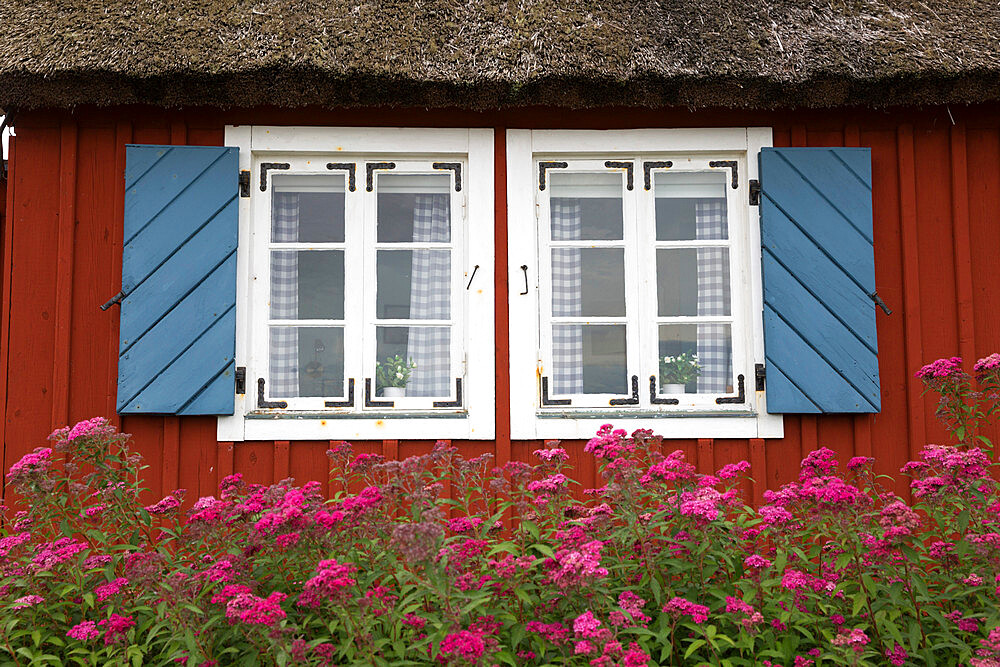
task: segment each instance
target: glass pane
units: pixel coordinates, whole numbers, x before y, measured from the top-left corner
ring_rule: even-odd
[[[451,251],[446,249],[418,249],[414,250],[377,250],[376,268],[377,274],[376,305],[376,317],[380,319],[450,319]]]
[[[656,255],[658,314],[663,317],[674,316],[730,316],[730,276],[728,248],[713,247],[706,248],[658,249]]]
[[[552,248],[552,312],[555,317],[600,316],[625,316],[624,265],[624,248]]]
[[[319,176],[285,175],[273,174],[272,217],[272,242],[277,243],[299,242],[304,243],[341,243],[345,241],[345,196],[344,177],[339,175]]]
[[[344,252],[340,250],[324,251],[272,251],[270,263],[271,275],[271,292],[270,315],[272,319],[344,319]]]
[[[269,350],[270,374],[267,385],[267,393],[270,397],[281,398],[302,396],[335,397],[344,397],[344,331],[342,327],[298,327],[272,326],[270,330]]]
[[[693,240],[723,240],[728,238],[727,189],[728,171],[711,172],[659,172],[654,175],[656,238],[661,241]]]
[[[450,327],[376,327],[376,365],[372,372],[377,396],[390,397],[401,388],[406,397],[448,397],[453,393],[455,376],[451,368],[450,341]],[[386,393],[386,387],[397,388]]]
[[[735,393],[733,375],[731,328],[729,324],[672,324],[659,326],[659,394],[691,393],[724,395]]]
[[[395,174],[380,174],[376,181],[377,203],[377,241],[381,243],[437,242],[444,243],[450,242],[451,184],[450,176],[446,174],[423,174],[417,175]]]
[[[548,172],[547,176],[550,193],[550,212],[551,238],[555,241],[588,240],[619,240],[623,238],[623,216],[622,197],[623,181],[621,173],[560,173]]]
[[[552,393],[557,394],[623,394],[628,393],[626,363],[626,325],[586,325],[570,324],[566,325],[553,325],[553,352]]]

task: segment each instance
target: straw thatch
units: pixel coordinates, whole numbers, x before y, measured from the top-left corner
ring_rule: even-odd
[[[1000,7],[996,0],[586,0],[176,0],[3,0],[0,4],[0,106],[15,108],[146,103],[162,106],[319,106],[396,105],[485,109],[534,104],[580,107],[611,105],[772,108],[779,107],[977,102],[1000,99]]]

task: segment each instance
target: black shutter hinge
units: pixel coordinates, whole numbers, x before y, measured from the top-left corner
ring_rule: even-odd
[[[112,305],[119,304],[126,295],[123,289],[119,293],[112,297],[99,308],[103,311],[107,311]]]
[[[239,192],[241,198],[250,198],[250,181],[251,175],[249,170],[241,170],[239,173]]]
[[[886,315],[891,315],[892,311],[881,298],[877,293],[877,291],[873,291],[872,293],[868,295],[876,305],[883,310]]]
[[[755,366],[755,391],[763,391],[765,388],[765,380],[766,376],[765,365],[761,363],[757,363]]]
[[[237,367],[235,375],[235,393],[241,395],[246,393],[246,367]]]
[[[749,179],[749,205],[756,206],[760,204],[761,188],[759,179]]]

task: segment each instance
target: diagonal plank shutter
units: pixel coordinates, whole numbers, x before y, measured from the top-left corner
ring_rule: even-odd
[[[880,401],[874,295],[875,289],[870,150],[866,148],[764,148],[760,154],[762,257],[767,406],[770,413],[879,413]]]
[[[128,145],[126,155],[124,236],[118,389],[117,409],[122,414],[222,415],[234,412],[236,260],[238,233],[238,148]]]

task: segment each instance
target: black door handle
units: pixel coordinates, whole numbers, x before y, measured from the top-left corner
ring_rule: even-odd
[[[520,265],[524,275],[524,285],[525,283],[524,291],[519,293],[521,295],[525,295],[529,293],[528,277],[527,273],[528,269],[528,265]]]

